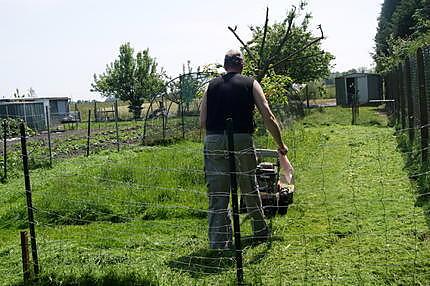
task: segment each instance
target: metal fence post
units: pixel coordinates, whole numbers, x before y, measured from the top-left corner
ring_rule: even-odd
[[[37,247],[35,227],[34,214],[33,212],[34,210],[32,202],[32,194],[30,178],[28,159],[27,146],[25,123],[23,121],[20,125],[21,141],[21,146],[23,166],[25,186],[26,197],[30,235],[31,247],[32,255],[34,270],[34,274],[38,276],[39,270],[39,265]]]
[[[48,136],[48,140],[49,156],[50,166],[52,169],[52,149],[51,140],[50,123],[50,117],[48,109],[48,106],[46,106],[45,109],[46,115],[46,119]]]
[[[234,142],[233,125],[233,121],[230,117],[226,121],[227,132],[228,146],[229,155],[230,177],[230,185],[232,201],[233,215],[234,239],[236,257],[237,277],[238,285],[243,285],[243,262],[242,253],[241,238],[239,218],[239,212],[238,201],[237,188],[236,167],[234,151]]]
[[[307,83],[305,88],[306,100],[306,104],[308,110],[310,108],[309,95],[309,90],[308,85]]]
[[[6,120],[4,120],[3,123],[3,170],[4,172],[3,181],[7,181],[7,130],[8,126]]]
[[[88,112],[88,116],[87,133],[87,141],[86,156],[88,157],[90,153],[90,144],[91,128],[91,110],[90,108]]]
[[[419,48],[416,53],[417,61],[417,74],[419,90],[420,119],[421,125],[421,156],[422,164],[426,170],[427,169],[428,163],[428,158],[429,136],[429,129],[428,110],[427,106],[428,104],[426,94],[425,74],[424,69],[424,61],[423,52],[421,48]]]
[[[163,142],[166,138],[166,118],[164,117],[168,116],[165,114],[164,99],[164,95],[162,93],[161,102],[162,118],[162,130]]]
[[[114,108],[115,120],[116,136],[116,140],[117,150],[119,153],[120,149],[120,142],[119,135],[118,118],[118,102],[119,101],[115,100]]]
[[[180,95],[179,108],[181,119],[182,137],[184,140],[185,138],[185,126],[184,113],[184,109],[183,105],[184,105],[183,99],[183,95],[182,76],[180,76]]]

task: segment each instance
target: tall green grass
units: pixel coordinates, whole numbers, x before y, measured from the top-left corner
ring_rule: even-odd
[[[429,285],[430,279],[429,213],[419,205],[415,182],[409,180],[402,155],[396,148],[397,144],[393,129],[387,127],[387,119],[372,108],[361,108],[359,126],[350,126],[350,109],[329,108],[314,111],[302,120],[286,128],[284,137],[290,148],[289,156],[295,167],[297,193],[287,215],[271,219],[273,240],[256,246],[247,243],[246,236],[252,234],[246,218],[242,216],[245,282],[252,285]],[[52,170],[39,169],[32,172],[40,257],[42,272],[38,285],[233,285],[235,280],[234,258],[227,253],[223,257],[207,249],[206,190],[203,172],[202,147],[200,143],[183,142],[165,147],[141,147],[116,153],[107,151],[85,158],[80,157],[59,163]],[[20,252],[18,244],[18,229],[26,227],[26,212],[21,180],[16,179],[0,187],[0,267],[1,285],[22,285],[20,271]],[[256,140],[257,147],[274,148],[273,139],[260,135]]]

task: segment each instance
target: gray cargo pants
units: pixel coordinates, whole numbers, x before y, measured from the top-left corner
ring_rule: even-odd
[[[227,147],[227,135],[207,135],[204,142],[205,162],[205,172],[208,189],[209,205],[208,221],[209,227],[209,235],[210,247],[214,249],[224,249],[232,247],[232,230],[229,207],[230,195],[230,174]],[[255,174],[255,170],[257,165],[255,151],[251,134],[234,134],[236,169],[241,194],[244,198],[248,213],[252,220],[253,236],[264,238],[268,236],[269,232],[265,219]]]

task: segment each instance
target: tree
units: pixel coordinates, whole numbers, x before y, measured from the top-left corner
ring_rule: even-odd
[[[378,30],[375,38],[376,48],[373,56],[376,63],[376,71],[381,72],[389,70],[407,55],[415,52],[416,48],[429,42],[430,34],[430,0],[385,0],[382,7],[378,25]]]
[[[307,23],[303,23],[299,26],[291,26],[288,39],[282,47],[278,49],[279,44],[288,30],[288,23],[284,22],[280,23],[276,23],[268,27],[265,46],[265,53],[272,54],[273,68],[274,72],[279,75],[287,75],[296,83],[304,83],[326,77],[330,74],[330,62],[335,58],[331,54],[322,50],[319,42],[309,45],[307,45],[316,39],[307,28]],[[262,27],[255,27],[251,41],[254,44],[251,49],[254,53],[261,49],[262,43],[262,38],[264,34]],[[247,62],[251,60],[245,53]],[[290,55],[294,53],[296,54],[292,57]]]
[[[164,72],[157,72],[157,65],[156,60],[149,55],[149,50],[147,49],[134,55],[134,51],[129,42],[121,45],[118,58],[106,67],[106,71],[98,76],[94,73],[94,80],[91,91],[99,92],[106,97],[114,97],[129,102],[129,110],[132,112],[135,119],[141,118],[142,104],[153,96],[163,91],[164,85]]]
[[[185,104],[185,108],[188,113],[189,109],[189,104],[195,99],[199,89],[201,85],[201,81],[196,77],[196,73],[200,73],[200,68],[198,67],[196,72],[193,73],[193,69],[189,60],[187,63],[187,68],[183,64],[183,73],[180,77],[179,88],[180,88],[181,98],[182,102]]]
[[[312,14],[304,12],[307,3],[303,1],[298,8],[294,7],[290,10],[286,18],[281,22],[269,25],[269,9],[266,10],[266,17],[264,25],[260,26],[251,26],[252,36],[251,40],[246,43],[236,33],[237,27],[229,29],[241,43],[247,65],[244,73],[253,76],[259,81],[263,83],[263,88],[274,91],[273,86],[285,89],[281,92],[277,92],[276,97],[280,96],[285,98],[286,91],[291,87],[292,83],[303,83],[323,78],[330,74],[330,62],[335,58],[331,54],[322,50],[320,43],[324,38],[324,34],[321,26],[318,27],[321,35],[315,38],[309,28],[309,22]],[[286,101],[283,99],[278,99],[274,101]],[[269,76],[269,80],[264,78]]]

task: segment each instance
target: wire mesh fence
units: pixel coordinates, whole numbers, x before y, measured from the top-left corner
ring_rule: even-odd
[[[21,253],[17,229],[35,228],[35,234],[30,234],[30,241],[37,240],[39,270],[31,269],[31,275],[41,283],[59,285],[102,284],[173,285],[227,285],[241,284],[236,272],[243,271],[243,283],[251,285],[370,285],[379,284],[402,285],[427,285],[430,281],[430,242],[429,221],[430,215],[428,183],[430,172],[427,168],[428,135],[427,103],[429,92],[421,83],[430,77],[419,71],[420,61],[417,57],[386,76],[386,96],[396,100],[391,110],[400,127],[395,130],[364,126],[326,126],[316,131],[306,127],[292,128],[284,136],[290,148],[290,158],[295,166],[297,191],[286,215],[268,218],[272,236],[266,242],[256,243],[248,214],[239,214],[241,247],[228,250],[213,250],[209,248],[207,217],[210,213],[203,160],[205,152],[201,145],[202,135],[197,127],[197,117],[174,118],[155,118],[146,125],[147,131],[144,138],[142,122],[118,122],[118,133],[114,121],[100,124],[89,121],[90,132],[82,127],[72,130],[35,136],[26,130],[29,185],[24,188],[21,180],[23,153],[20,148],[9,147],[7,162],[12,166],[9,183],[0,187],[0,285],[20,284],[23,280]],[[253,178],[256,169],[244,171],[218,170],[217,176]],[[254,139],[258,148],[269,148],[273,144],[267,136],[259,136]],[[184,137],[196,140],[164,145],[158,143]],[[238,157],[255,153],[251,148],[232,151]],[[210,153],[228,159],[228,151],[221,148]],[[395,150],[397,144],[407,159],[408,170],[404,172],[402,154]],[[229,187],[220,194],[230,197]],[[33,212],[35,221],[29,220],[28,212]],[[238,269],[238,252],[243,262]],[[85,155],[90,145],[89,158],[76,155]],[[54,168],[42,168],[50,165],[52,155]],[[27,202],[30,191],[32,204]],[[119,142],[121,152],[115,152]],[[423,58],[428,60],[428,54],[423,53]],[[61,160],[75,156],[72,160]]]
[[[208,248],[208,198],[203,167],[203,150],[200,143],[185,142],[166,146],[148,146],[133,150],[110,152],[103,156],[80,157],[57,163],[53,170],[41,170],[31,173],[34,215],[40,268],[39,282],[63,284],[106,283],[117,284],[121,283],[175,285],[223,285],[236,283],[237,259],[234,251],[215,251]],[[311,284],[332,285],[383,284],[424,285],[429,281],[430,255],[428,226],[429,210],[419,204],[429,196],[428,192],[416,192],[416,181],[427,180],[429,173],[424,170],[415,170],[408,174],[413,180],[400,172],[401,154],[394,152],[395,138],[409,134],[409,128],[393,131],[347,125],[339,134],[330,135],[331,126],[323,132],[311,132],[304,128],[289,131],[286,138],[291,149],[290,156],[296,170],[297,193],[285,216],[277,216],[269,220],[273,236],[265,243],[254,245],[249,217],[245,214],[240,215],[244,283],[270,285]],[[5,281],[22,282],[20,250],[15,229],[28,227],[26,195],[21,183],[10,182],[17,187],[2,193],[1,202],[2,207],[0,229],[5,242],[1,247],[0,272]],[[29,140],[28,153],[29,162],[47,154],[36,153]],[[258,147],[268,147],[266,138],[260,138],[255,140]],[[416,155],[424,151],[417,145],[407,151]],[[248,148],[233,152],[238,156],[254,152]],[[239,176],[252,176],[252,172],[235,172]],[[219,156],[226,156],[226,150],[215,150]],[[230,176],[231,172],[219,171],[219,176]],[[336,158],[340,158],[342,164],[335,164]],[[115,134],[107,134],[108,138],[115,138]],[[421,126],[413,128],[418,132]]]

